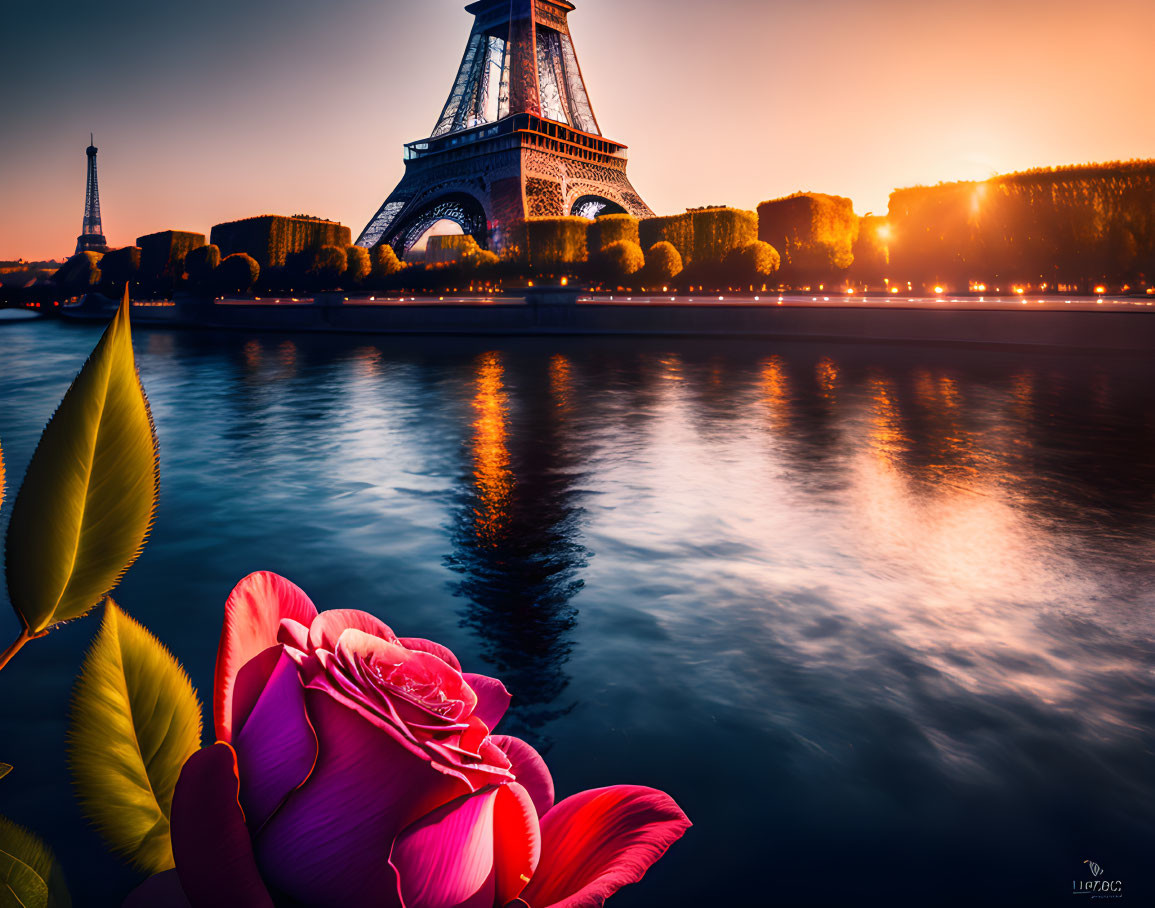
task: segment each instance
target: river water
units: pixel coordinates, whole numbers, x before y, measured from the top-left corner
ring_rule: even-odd
[[[495,340],[302,337],[138,330],[135,348],[160,438],[162,495],[152,540],[115,595],[180,658],[207,704],[224,599],[235,581],[254,569],[278,570],[302,586],[321,608],[367,608],[402,633],[446,642],[469,668],[503,677],[518,704],[501,730],[524,736],[547,755],[560,795],[623,781],[670,791],[696,825],[640,885],[623,891],[611,906],[1067,905],[1093,859],[1135,905],[1155,900],[1155,382],[1155,368],[1143,358],[750,342],[617,339]],[[70,684],[98,620],[91,616],[28,646],[0,677],[0,758],[17,767],[0,785],[0,812],[32,827],[56,847],[79,905],[117,905],[137,877],[104,851],[72,801],[64,752]],[[41,429],[99,335],[96,329],[52,322],[0,323],[0,432],[13,496]],[[4,643],[18,628],[8,612],[0,615]]]

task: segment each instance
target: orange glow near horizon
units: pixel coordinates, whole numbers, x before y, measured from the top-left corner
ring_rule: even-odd
[[[1148,0],[1104,0],[1091,10],[1074,0],[1023,0],[1015,4],[955,0],[929,5],[902,0],[776,5],[756,0],[717,0],[703,16],[701,6],[650,1],[580,0],[569,21],[595,113],[606,136],[629,146],[631,180],[645,201],[661,215],[711,203],[750,208],[803,189],[849,196],[859,214],[886,212],[889,193],[896,187],[971,179],[1036,167],[1155,155],[1155,119],[1144,114],[1155,91],[1147,37],[1155,32],[1155,5]],[[403,175],[402,145],[428,136],[450,90],[472,22],[461,0],[402,3],[392,0],[339,0],[325,5],[294,5],[271,22],[258,5],[170,5],[99,28],[102,90],[97,97],[72,90],[91,64],[74,47],[93,23],[64,0],[62,10],[26,6],[8,17],[13,35],[64,29],[53,41],[15,40],[6,52],[6,129],[0,147],[0,258],[59,259],[73,252],[84,208],[85,145],[95,131],[105,234],[113,246],[129,245],[140,235],[170,228],[208,233],[214,224],[262,213],[308,213],[340,221],[357,234]],[[369,60],[375,83],[406,86],[371,104],[356,87],[364,85]],[[230,43],[222,44],[217,13],[228,16]]]

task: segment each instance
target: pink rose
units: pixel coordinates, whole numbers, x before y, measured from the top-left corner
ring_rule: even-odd
[[[582,908],[600,905],[622,886],[636,881],[691,824],[669,795],[643,787],[617,786],[578,794],[554,805],[554,785],[543,759],[524,741],[491,733],[509,706],[510,695],[496,679],[463,672],[452,651],[428,640],[398,637],[379,619],[354,609],[319,613],[301,589],[273,573],[256,573],[239,583],[228,600],[217,662],[213,704],[218,742],[194,754],[183,767],[172,805],[171,834],[176,869],[152,878],[131,895],[125,906],[190,906],[194,908],[270,908],[275,904],[368,908]]]

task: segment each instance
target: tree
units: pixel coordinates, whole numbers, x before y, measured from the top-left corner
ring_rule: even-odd
[[[100,267],[102,285],[111,292],[122,293],[125,284],[133,282],[136,278],[140,269],[141,255],[141,247],[131,246],[113,250],[105,254],[101,260]]]
[[[364,248],[356,246],[350,246],[346,249],[347,265],[344,279],[347,286],[354,286],[362,284],[370,274],[372,269],[369,252]]]
[[[260,274],[260,266],[254,258],[244,253],[234,253],[224,258],[213,274],[213,280],[219,290],[224,293],[234,293],[243,294],[248,292],[256,283]]]
[[[663,241],[653,244],[645,255],[648,278],[653,281],[670,281],[679,275],[683,270],[683,264],[681,256],[671,243]]]
[[[1155,161],[1147,160],[1040,169],[998,176],[982,182],[962,182],[904,188],[891,194],[888,220],[893,233],[890,246],[892,278],[926,284],[932,281],[965,286],[967,281],[999,282],[1004,289],[1016,282],[1087,289],[1094,285],[1150,282],[1155,275]]]
[[[203,234],[181,231],[170,230],[138,237],[136,243],[141,249],[141,273],[142,277],[156,281],[163,279],[167,282],[178,280],[184,271],[184,260],[188,252],[206,244],[206,239]]]
[[[72,256],[58,269],[53,278],[58,287],[69,293],[80,294],[85,293],[101,282],[102,274],[99,266],[103,256],[98,253],[87,251]]]
[[[637,243],[625,241],[618,241],[610,244],[601,250],[595,258],[595,265],[598,271],[602,272],[611,280],[623,279],[641,271],[645,265],[645,258],[642,249]]]
[[[859,222],[850,199],[818,193],[797,193],[791,196],[763,203],[758,206],[758,239],[771,244],[781,254],[783,278],[795,282],[833,280],[853,264],[853,247],[858,235]]]
[[[874,284],[880,284],[888,275],[890,260],[890,228],[887,219],[880,216],[868,215],[861,218],[857,239],[853,248],[853,262],[850,273],[857,279]]]
[[[327,290],[335,289],[348,267],[348,258],[344,247],[329,245],[324,245],[313,254],[308,273],[318,289]]]
[[[629,214],[620,213],[601,215],[588,225],[588,249],[593,253],[599,252],[611,244],[617,242],[622,241],[640,244],[638,219]]]
[[[190,285],[195,289],[203,291],[209,288],[213,273],[221,261],[220,250],[215,244],[196,248],[186,254],[184,262],[184,269],[187,274]]]
[[[727,260],[727,265],[732,275],[744,281],[754,281],[763,279],[772,275],[778,271],[781,265],[781,259],[777,250],[769,244],[762,241],[756,241],[731,253]]]
[[[693,210],[676,216],[646,219],[640,224],[640,237],[643,245],[648,246],[664,241],[671,243],[681,256],[684,266],[721,264],[733,250],[750,244],[758,239],[758,217],[754,212],[731,208],[708,208]]]
[[[473,271],[479,271],[495,267],[499,261],[499,256],[493,252],[476,247],[465,254],[462,261],[466,268]]]
[[[402,265],[391,246],[387,244],[383,244],[374,247],[371,251],[371,278],[376,283],[382,282],[402,269]]]
[[[515,240],[513,244],[520,262],[537,271],[546,271],[585,262],[588,258],[588,220],[580,217],[529,218],[515,228]]]

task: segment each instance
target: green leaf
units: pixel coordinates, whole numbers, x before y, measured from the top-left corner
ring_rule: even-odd
[[[149,408],[136,371],[130,332],[127,287],[124,302],[44,431],[14,504],[6,542],[7,584],[12,605],[31,636],[39,636],[54,625],[83,616],[111,590],[140,553],[150,528],[157,496],[158,476],[156,441]]]
[[[16,908],[70,908],[71,900],[61,872],[52,851],[34,834],[0,816],[0,906]]]
[[[156,873],[174,867],[169,830],[169,818],[174,788],[185,760],[201,746],[201,706],[187,675],[166,648],[143,627],[108,600],[101,629],[86,657],[75,687],[69,733],[69,763],[85,814],[93,821],[110,847],[146,873]]]
[[[10,773],[13,769],[12,765],[5,763],[0,762],[0,779],[4,778],[4,777]]]

